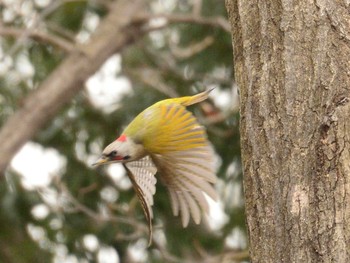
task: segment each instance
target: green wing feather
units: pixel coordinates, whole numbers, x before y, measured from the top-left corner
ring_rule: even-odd
[[[161,154],[176,151],[181,151],[207,145],[207,141],[204,129],[199,124],[190,111],[187,111],[185,107],[178,104],[159,104],[157,110],[154,109],[155,114],[157,114],[157,123],[156,127],[151,127],[153,121],[150,121],[148,129],[149,133],[144,137],[143,144],[146,150],[150,153],[154,153]]]

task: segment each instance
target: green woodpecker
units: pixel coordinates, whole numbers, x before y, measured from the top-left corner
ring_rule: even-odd
[[[153,214],[151,206],[153,205],[153,196],[156,191],[156,180],[155,175],[158,170],[158,178],[168,188],[173,213],[176,217],[180,212],[183,227],[187,226],[191,216],[196,224],[200,224],[202,211],[208,212],[208,203],[205,197],[204,193],[216,200],[217,196],[212,184],[216,182],[214,158],[214,152],[207,139],[205,130],[197,121],[190,111],[186,111],[186,106],[198,103],[208,98],[209,90],[196,95],[163,100],[158,102],[141,112],[125,129],[119,137],[104,149],[102,155],[95,165],[114,163],[122,163],[125,168],[139,199],[149,226],[149,243],[152,238],[152,222]]]

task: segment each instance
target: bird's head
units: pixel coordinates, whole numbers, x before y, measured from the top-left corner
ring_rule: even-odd
[[[103,151],[101,157],[92,165],[97,166],[109,163],[121,162],[127,162],[134,161],[141,158],[146,155],[146,153],[142,144],[137,144],[131,139],[125,135],[121,135],[121,136],[106,147]]]

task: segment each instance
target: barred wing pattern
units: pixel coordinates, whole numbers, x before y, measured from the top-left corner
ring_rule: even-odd
[[[152,238],[152,223],[153,213],[152,209],[153,201],[153,196],[156,191],[155,183],[156,185],[156,179],[154,175],[157,171],[157,169],[154,165],[150,157],[147,156],[139,160],[123,164],[131,181],[134,189],[137,194],[145,215],[148,224],[149,232],[149,245],[151,244]]]
[[[148,126],[146,131],[152,131],[145,138],[143,142],[145,149],[150,155],[143,158],[137,161],[129,162],[124,165],[132,182],[141,204],[149,226],[150,237],[149,242],[152,238],[152,225],[151,220],[153,216],[152,209],[156,180],[154,176],[158,169],[160,179],[167,188],[169,193],[173,213],[176,217],[181,214],[182,224],[186,228],[192,216],[195,223],[199,224],[201,220],[201,216],[203,211],[207,213],[209,208],[205,195],[206,194],[216,201],[217,197],[216,192],[212,184],[216,182],[215,165],[215,157],[213,149],[207,139],[205,130],[197,121],[191,112],[187,111],[185,107],[176,103],[169,104],[157,104],[158,110],[151,109],[146,113],[147,121],[145,125]],[[160,121],[153,122],[154,118]]]

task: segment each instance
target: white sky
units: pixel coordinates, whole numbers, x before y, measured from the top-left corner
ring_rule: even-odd
[[[25,188],[29,190],[33,190],[37,188],[47,187],[50,184],[53,177],[58,176],[62,173],[64,168],[66,164],[66,159],[58,153],[55,149],[49,148],[45,148],[38,144],[33,142],[27,142],[22,148],[15,156],[12,160],[11,163],[12,168],[17,172],[21,174],[22,178],[22,183]]]

